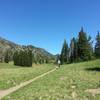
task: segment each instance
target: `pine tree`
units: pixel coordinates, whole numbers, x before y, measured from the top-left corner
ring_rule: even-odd
[[[17,60],[18,53],[19,52],[15,51],[13,57],[14,65],[17,65],[17,62],[18,58]]]
[[[70,56],[70,63],[75,62],[77,62],[78,54],[78,52],[77,41],[74,37],[71,41],[70,48],[70,54],[69,52]]]
[[[95,48],[95,54],[96,58],[100,58],[100,34],[99,31],[96,37],[96,41]]]
[[[61,53],[61,63],[63,64],[64,63],[68,63],[68,58],[69,54],[68,43],[67,45],[66,40],[64,40],[64,42]]]
[[[9,51],[7,50],[5,54],[5,58],[4,59],[5,63],[9,63],[10,59],[9,55]]]
[[[78,57],[80,60],[85,61],[90,60],[91,56],[90,43],[89,41],[91,40],[88,40],[87,34],[83,31],[83,29],[82,27],[80,33],[79,31],[78,42]]]
[[[32,55],[32,51],[26,48],[22,49],[24,50],[19,50],[15,52],[13,57],[14,63],[14,65],[23,66],[28,66],[28,67],[32,66],[32,60],[33,56]]]
[[[28,58],[29,64],[29,66],[32,66],[33,57],[32,54],[32,50],[28,50],[28,54],[29,60]]]
[[[94,42],[90,40],[92,39],[91,36],[89,36],[88,39],[88,46],[89,50],[88,48],[89,52],[89,60],[93,59],[94,57],[93,49],[93,45],[92,45],[93,43]]]

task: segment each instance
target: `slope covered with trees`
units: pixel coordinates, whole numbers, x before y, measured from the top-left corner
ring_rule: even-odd
[[[33,63],[45,63],[50,62],[55,59],[55,56],[50,53],[47,51],[41,48],[36,47],[31,45],[25,46],[19,45],[15,43],[12,42],[0,37],[0,62],[4,62],[8,63],[8,62],[13,60],[13,57],[16,52],[16,51],[20,51],[22,54],[20,55],[23,55],[23,53],[22,51],[26,49],[26,48],[31,50],[32,51]]]

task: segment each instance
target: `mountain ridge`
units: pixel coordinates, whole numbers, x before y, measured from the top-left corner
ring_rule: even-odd
[[[13,53],[16,49],[21,49],[25,46],[31,48],[32,50],[32,52],[35,58],[40,57],[40,55],[42,59],[44,57],[49,60],[52,59],[56,58],[55,57],[55,56],[44,49],[42,48],[31,45],[21,45],[8,40],[4,38],[0,37],[0,60],[1,62],[3,58],[4,59],[5,52],[10,49]]]

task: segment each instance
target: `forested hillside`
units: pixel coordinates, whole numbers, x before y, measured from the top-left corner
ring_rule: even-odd
[[[10,41],[7,40],[1,37],[0,38],[0,62],[4,62],[5,57],[7,52],[8,52],[9,55],[7,55],[11,58],[9,59],[12,60],[13,55],[16,50],[20,50],[27,47],[28,49],[29,47],[32,51],[33,57],[34,55],[34,60],[38,61],[36,62],[37,64],[40,60],[41,59],[47,59],[49,61],[55,58],[55,56],[45,50],[41,48],[36,47],[31,45],[25,46],[19,45]]]

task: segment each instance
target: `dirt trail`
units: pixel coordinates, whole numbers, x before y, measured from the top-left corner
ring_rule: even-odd
[[[32,79],[28,81],[21,83],[21,84],[14,87],[10,88],[6,90],[1,90],[0,93],[0,99],[1,99],[5,96],[23,87],[27,85],[40,78],[50,73],[55,71],[56,69],[56,68],[43,74]]]
[[[100,88],[98,89],[89,89],[84,92],[86,92],[91,93],[94,97],[96,94],[100,94]]]

